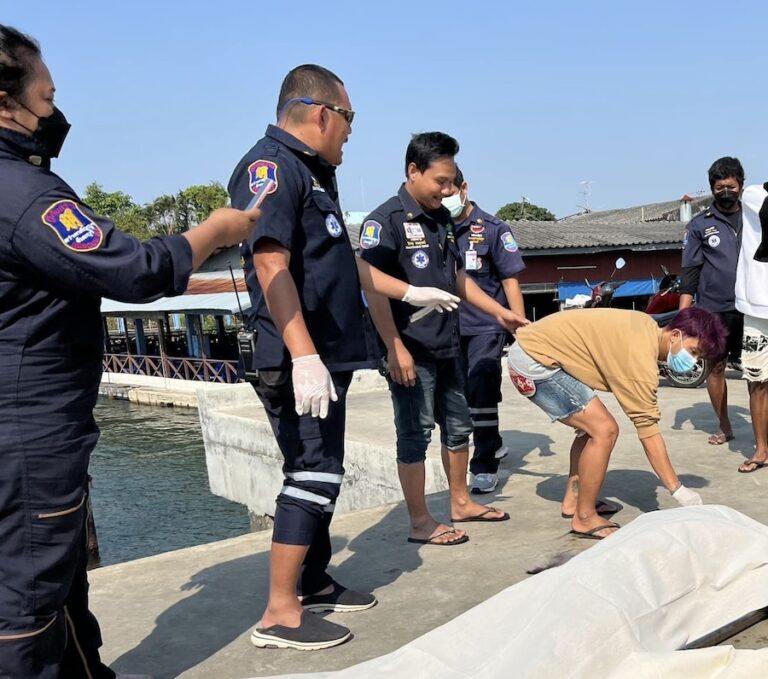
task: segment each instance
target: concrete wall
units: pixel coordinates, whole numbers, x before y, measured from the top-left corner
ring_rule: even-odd
[[[205,447],[210,486],[213,493],[248,506],[252,515],[272,515],[283,480],[282,467],[283,461],[262,406],[250,385],[240,384],[205,389],[198,392],[198,408]],[[356,374],[348,396],[348,411],[345,458],[346,473],[336,511],[343,513],[397,502],[403,499],[395,464],[395,437],[391,403],[385,381],[374,371],[361,371]],[[439,445],[433,443],[428,454],[426,487],[428,493],[445,490],[447,486],[439,455]]]

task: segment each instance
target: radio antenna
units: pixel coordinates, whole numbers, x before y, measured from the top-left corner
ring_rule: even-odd
[[[230,272],[233,285],[233,288],[235,292],[240,316],[241,325],[244,325],[244,315],[243,311],[239,297],[239,294],[236,283],[231,262],[228,261],[228,267]]]

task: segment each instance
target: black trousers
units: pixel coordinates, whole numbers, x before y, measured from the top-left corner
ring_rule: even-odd
[[[307,415],[297,415],[289,370],[281,371],[259,371],[259,381],[252,384],[263,404],[277,442],[284,459],[284,484],[277,497],[274,524],[273,541],[277,543],[308,546],[308,551],[303,564],[297,589],[299,595],[311,595],[331,584],[332,580],[326,571],[332,555],[329,529],[344,473],[343,461],[346,412],[346,395],[352,376],[351,372],[331,374],[339,400],[330,403],[328,416],[324,419]]]
[[[473,429],[474,452],[470,464],[471,474],[490,473],[498,473],[499,462],[494,455],[504,444],[499,431],[498,405],[501,401],[501,374],[500,361],[507,336],[506,333],[487,334],[463,336],[461,340],[462,356],[466,377],[466,395],[470,411]]]
[[[113,679],[115,674],[101,662],[98,650],[102,643],[99,627],[88,606],[86,526],[88,461],[99,434],[91,413],[96,399],[100,366],[95,364],[91,370],[73,370],[69,360],[20,354],[13,357],[0,355],[0,383],[4,390],[0,398],[0,679]]]

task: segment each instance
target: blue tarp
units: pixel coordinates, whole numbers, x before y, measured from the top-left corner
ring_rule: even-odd
[[[616,297],[626,297],[651,295],[658,291],[658,281],[652,278],[647,279],[633,280],[627,281],[617,289],[614,295]],[[585,282],[580,283],[576,282],[560,282],[558,285],[558,296],[561,302],[578,294],[591,294],[591,287],[588,287]],[[591,281],[590,286],[595,285],[601,281]]]

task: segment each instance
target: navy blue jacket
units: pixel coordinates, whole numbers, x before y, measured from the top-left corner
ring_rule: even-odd
[[[185,290],[193,264],[190,244],[181,235],[159,238],[143,243],[115,228],[110,221],[96,216],[61,178],[46,168],[41,159],[42,151],[34,138],[0,128],[0,333],[0,432],[20,446],[31,435],[42,445],[65,449],[70,444],[87,455],[72,459],[82,465],[99,434],[90,411],[95,403],[102,370],[103,336],[100,300],[103,295],[120,301],[146,302],[162,296],[177,294]]]
[[[444,208],[426,212],[407,191],[403,185],[396,195],[373,211],[362,225],[360,237],[361,258],[382,271],[415,286],[433,286],[456,294],[456,273],[462,267],[449,212]],[[412,323],[410,317],[418,308],[397,300],[390,300],[394,323],[407,349],[417,359],[451,358],[459,355],[458,314],[433,312]]]
[[[254,269],[253,254],[264,241],[276,242],[290,252],[289,270],[297,289],[306,326],[320,357],[331,373],[375,366],[376,348],[372,324],[363,303],[355,258],[339,206],[334,167],[322,159],[316,152],[282,129],[270,124],[264,137],[246,153],[235,168],[228,187],[233,207],[244,208],[263,181],[270,177],[276,183],[261,205],[262,216],[249,241],[241,251],[252,308],[248,320],[249,326],[257,332],[254,368],[261,370],[286,368],[291,364],[290,356],[270,315]]]
[[[502,283],[504,279],[512,278],[526,268],[517,243],[508,224],[497,217],[482,210],[474,203],[473,208],[466,220],[456,225],[456,237],[460,253],[464,260],[464,269],[467,275],[472,278],[483,291],[505,307],[509,307]],[[491,316],[464,302],[460,306],[460,331],[463,336],[505,332]],[[471,250],[475,251],[474,262],[470,259],[468,267],[466,253]]]
[[[735,290],[736,272],[741,241],[741,212],[738,213],[738,228],[734,229],[728,218],[713,205],[709,209],[693,218],[688,224],[684,235],[682,261],[684,283],[681,287],[681,292],[697,296],[697,304],[708,311],[715,312],[731,311],[735,309]],[[697,268],[699,272],[697,285],[695,276],[689,277],[684,269]],[[694,284],[687,283],[691,279]]]

